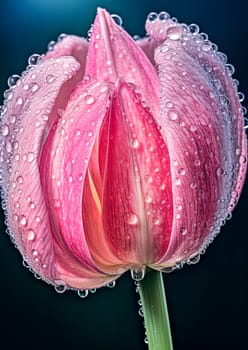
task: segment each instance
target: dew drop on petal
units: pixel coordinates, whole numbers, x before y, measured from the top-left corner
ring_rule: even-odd
[[[118,15],[116,14],[112,14],[111,16],[113,20],[114,20],[117,25],[122,26],[123,22],[122,18]]]
[[[78,292],[77,292],[79,297],[82,298],[86,298],[88,296],[89,292],[86,288],[85,290],[78,290]]]
[[[136,214],[130,212],[125,214],[125,219],[126,223],[130,225],[134,225],[138,224],[138,218]]]
[[[38,64],[40,60],[41,56],[38,54],[34,54],[30,56],[28,60],[28,64],[31,66]]]
[[[29,229],[27,233],[27,240],[29,241],[33,241],[35,238],[35,232],[31,229]]]
[[[28,220],[27,222],[27,218],[23,215],[22,214],[19,218],[19,222],[20,226],[24,227],[27,226]]]
[[[169,39],[174,41],[175,39],[175,41],[180,39],[181,37],[181,28],[179,27],[169,27],[167,31],[167,35]]]
[[[8,79],[7,83],[9,87],[14,87],[19,79],[20,79],[20,76],[15,74],[11,76],[8,78]]]
[[[151,22],[153,22],[157,19],[158,15],[157,13],[153,12],[152,12],[148,14],[147,19]]]
[[[90,105],[93,104],[95,100],[93,96],[89,95],[86,95],[84,99],[86,103],[86,104]]]
[[[9,133],[9,127],[7,125],[3,125],[1,131],[3,136],[7,136]]]
[[[170,120],[171,118],[171,120],[175,121],[178,117],[177,113],[171,110],[168,112],[168,116]]]
[[[147,267],[143,266],[139,268],[135,268],[131,269],[131,276],[133,280],[138,282],[144,279],[146,271],[146,268]]]
[[[46,78],[47,83],[52,83],[54,81],[55,77],[52,75],[48,75]]]
[[[109,288],[114,288],[116,285],[116,281],[113,281],[109,283],[105,286]]]

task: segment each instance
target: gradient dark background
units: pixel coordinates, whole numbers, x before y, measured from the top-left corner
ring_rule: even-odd
[[[0,255],[0,349],[29,349],[112,350],[138,350],[147,349],[144,339],[142,319],[138,314],[138,299],[133,282],[128,274],[119,279],[114,290],[104,288],[84,300],[80,299],[76,293],[70,292],[60,295],[56,293],[52,287],[38,280],[26,269],[22,266],[22,259],[5,233],[4,218],[1,214]],[[20,74],[27,64],[27,58],[31,53],[44,53],[49,40],[55,40],[60,33],[73,33],[85,36],[94,18],[97,5],[105,7],[112,13],[117,13],[122,16],[125,28],[132,34],[144,35],[144,22],[148,12],[166,10],[182,22],[198,24],[203,32],[207,32],[212,40],[228,55],[229,60],[236,68],[235,76],[240,82],[240,90],[248,96],[247,41],[248,33],[246,1],[191,0],[187,1],[139,1],[135,0],[121,1],[47,0],[12,0],[0,2],[0,84],[1,96],[5,88],[8,76],[15,73]],[[246,207],[248,190],[246,185],[240,201],[233,215],[233,219],[223,228],[221,233],[198,264],[164,276],[166,288],[175,350],[203,350],[228,349],[239,350],[248,348],[248,264],[247,259],[248,243]]]

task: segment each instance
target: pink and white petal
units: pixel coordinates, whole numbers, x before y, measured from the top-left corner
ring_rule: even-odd
[[[109,101],[109,90],[106,85],[95,82],[82,81],[75,89],[68,102],[65,112],[57,124],[54,125],[53,134],[48,139],[43,151],[42,168],[42,174],[47,176],[48,180],[44,182],[47,205],[53,219],[53,225],[57,243],[65,253],[68,259],[64,259],[64,263],[62,267],[58,266],[58,269],[62,268],[66,271],[68,264],[68,269],[72,269],[77,276],[78,265],[82,265],[82,270],[87,269],[89,274],[93,276],[92,281],[101,279],[112,280],[119,276],[104,275],[96,264],[91,255],[91,247],[88,243],[86,237],[83,219],[82,214],[83,194],[90,158],[102,121],[105,116]],[[65,274],[64,277],[68,284],[70,281]]]
[[[166,139],[172,164],[171,170],[173,190],[174,220],[170,244],[167,252],[158,265],[169,266],[186,259],[196,254],[218,233],[223,222],[229,214],[241,191],[246,169],[246,138],[243,127],[243,120],[237,92],[227,67],[222,62],[218,54],[213,51],[210,43],[204,42],[190,33],[182,35],[182,31],[178,30],[178,35],[168,39],[155,51],[155,60],[158,65],[161,85],[161,118],[157,121],[163,126],[161,131]]]
[[[40,180],[39,165],[39,159],[42,146],[47,134],[49,121],[55,117],[51,115],[56,113],[57,103],[60,92],[67,88],[69,82],[74,79],[79,68],[79,64],[72,58],[52,59],[41,63],[33,68],[19,80],[17,86],[11,90],[13,95],[7,106],[8,110],[2,121],[2,131],[5,130],[1,142],[1,150],[4,160],[2,167],[4,182],[4,188],[8,222],[14,240],[24,258],[33,269],[45,279],[53,283],[60,278],[56,268],[52,234],[49,217]],[[47,78],[53,76],[53,80],[49,82]]]
[[[167,249],[170,237],[173,209],[171,205],[172,201],[170,166],[167,148],[161,135],[157,124],[147,108],[143,105],[139,95],[127,84],[121,82],[114,94],[111,107],[102,127],[99,145],[100,155],[100,170],[103,180],[102,209],[103,227],[111,249],[116,256],[123,260],[123,264],[130,267],[153,263],[163,256]]]
[[[123,28],[117,25],[110,15],[104,9],[99,9],[94,24],[89,47],[85,72],[88,75],[98,80],[102,80],[115,83],[120,79],[124,81],[135,85],[138,93],[140,93],[154,114],[159,112],[159,82],[158,77],[154,68],[142,50]]]
[[[65,56],[71,56],[75,58],[80,64],[80,71],[81,79],[85,68],[88,46],[89,45],[86,39],[84,38],[73,35],[66,35],[63,39],[63,40],[57,42],[52,51],[48,51],[42,59],[42,60],[46,60],[52,58],[57,58]]]

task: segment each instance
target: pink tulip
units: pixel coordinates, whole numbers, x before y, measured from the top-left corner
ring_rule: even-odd
[[[12,237],[25,260],[33,270],[49,283],[76,289],[84,289],[100,287],[116,279],[130,268],[135,279],[143,278],[145,267],[161,271],[175,268],[185,262],[194,262],[216,235],[236,205],[244,182],[247,162],[246,138],[243,126],[243,114],[239,99],[244,98],[237,90],[236,81],[232,79],[233,68],[207,39],[199,34],[197,26],[178,25],[164,13],[149,15],[146,23],[147,37],[136,42],[118,25],[105,10],[99,9],[89,41],[75,36],[66,36],[35,65],[36,55],[30,58],[30,66],[16,83],[14,75],[9,81],[10,89],[5,92],[6,101],[2,110],[0,154],[3,196],[3,204],[6,209],[8,226]]]

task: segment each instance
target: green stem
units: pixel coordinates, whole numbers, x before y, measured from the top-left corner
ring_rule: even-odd
[[[154,270],[150,270],[147,274],[143,280],[139,284],[139,291],[141,298],[146,330],[147,333],[148,345],[149,350],[173,350],[169,319],[166,300],[164,286],[163,282],[162,273]]]

